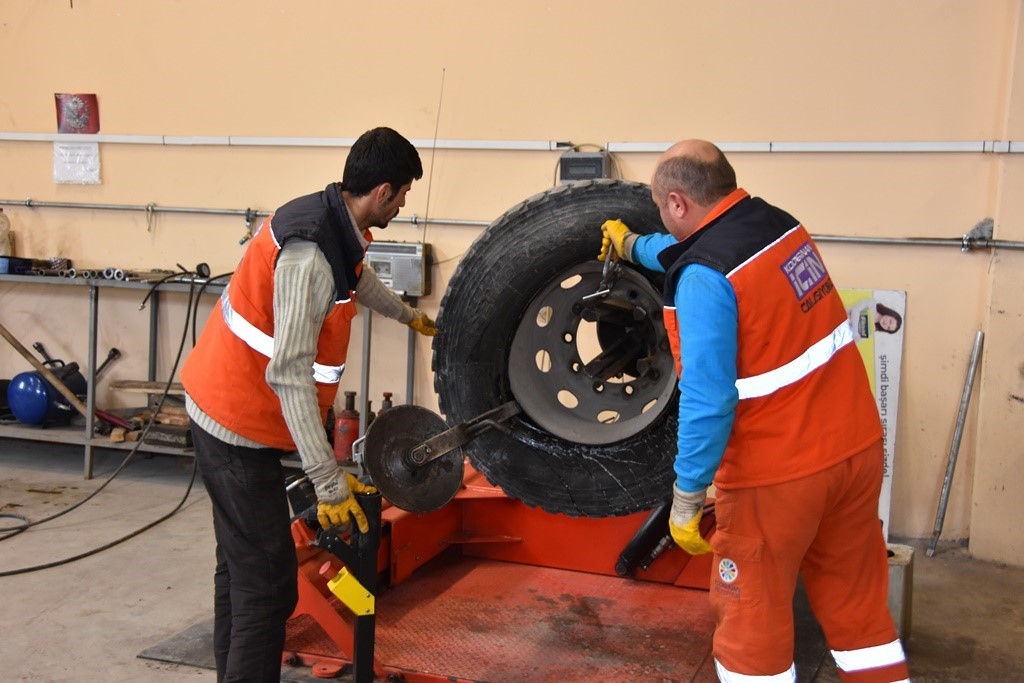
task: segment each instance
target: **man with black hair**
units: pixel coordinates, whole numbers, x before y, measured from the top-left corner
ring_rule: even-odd
[[[182,371],[197,463],[212,503],[216,544],[214,649],[219,681],[279,681],[286,622],[297,602],[297,561],[293,547],[281,457],[297,452],[318,498],[318,519],[325,528],[355,521],[364,532],[368,522],[352,493],[375,492],[339,467],[326,437],[325,420],[335,398],[345,364],[356,300],[374,311],[430,337],[437,333],[433,320],[389,290],[363,261],[374,227],[384,229],[404,205],[413,181],[422,178],[422,165],[416,148],[395,130],[381,127],[366,132],[354,143],[346,161],[342,182],[286,203],[265,220],[248,247]]]

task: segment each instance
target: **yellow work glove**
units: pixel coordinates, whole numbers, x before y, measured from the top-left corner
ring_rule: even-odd
[[[597,259],[603,261],[607,258],[609,247],[615,246],[612,255],[612,259],[621,258],[632,263],[632,251],[633,243],[637,237],[620,219],[606,220],[602,225],[602,249]]]
[[[407,325],[417,332],[425,336],[431,337],[437,335],[437,330],[435,322],[431,318],[421,311],[414,308],[415,316]]]
[[[366,485],[359,481],[353,474],[345,472],[344,477],[344,485],[339,481],[338,491],[341,496],[341,502],[334,503],[318,502],[317,511],[318,521],[323,529],[327,529],[333,526],[342,527],[350,523],[350,518],[354,518],[360,530],[365,533],[369,530],[368,522],[364,513],[352,494],[356,493],[373,494],[378,491],[375,487]]]
[[[706,498],[706,489],[691,493],[684,492],[674,485],[673,490],[673,502],[670,514],[669,523],[670,533],[676,544],[691,555],[701,555],[711,551],[711,546],[700,534],[699,524]]]

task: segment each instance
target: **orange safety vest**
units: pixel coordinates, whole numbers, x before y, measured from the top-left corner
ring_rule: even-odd
[[[328,230],[346,230],[352,240],[343,240],[346,251],[351,252],[353,243],[358,248],[360,261],[354,262],[355,256],[349,256],[347,266],[333,263],[337,290],[335,304],[326,316],[318,337],[316,358],[311,370],[315,382],[322,423],[333,405],[347,357],[351,320],[357,313],[354,288],[361,269],[362,248],[355,239],[346,211],[341,226],[335,216],[323,225],[303,225],[296,231],[286,219],[295,215],[286,204],[276,215],[267,218],[253,237],[240,263],[211,314],[200,338],[184,364],[181,376],[186,391],[201,410],[225,428],[248,439],[278,449],[292,451],[297,449],[282,414],[279,400],[264,378],[274,346],[273,290],[274,271],[281,246],[289,236],[318,237]],[[281,223],[289,223],[280,227],[275,222],[282,213]]]
[[[681,269],[692,263],[700,263],[724,274],[734,289],[738,309],[737,380],[738,402],[728,443],[713,483],[723,489],[775,484],[796,479],[820,471],[861,451],[881,437],[881,424],[862,360],[855,347],[845,309],[810,235],[793,217],[738,188],[715,208],[695,234],[658,255],[667,270],[664,293],[665,323],[680,376],[679,330],[675,307],[675,289]]]

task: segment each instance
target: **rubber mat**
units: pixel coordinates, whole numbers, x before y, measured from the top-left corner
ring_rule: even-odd
[[[215,670],[216,666],[213,651],[213,618],[211,617],[192,626],[152,647],[142,651],[136,656],[140,658],[199,668]],[[307,667],[286,667],[282,667],[281,683],[319,683],[321,679],[314,677]]]

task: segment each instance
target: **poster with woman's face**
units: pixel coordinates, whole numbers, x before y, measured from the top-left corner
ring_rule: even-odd
[[[840,295],[845,307],[855,342],[862,358],[877,405],[883,430],[883,444],[885,459],[882,490],[879,505],[879,515],[883,522],[883,529],[887,536],[891,495],[892,472],[895,456],[896,428],[906,303],[906,292],[893,290],[841,289]]]

